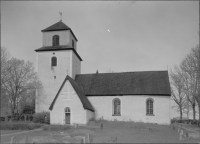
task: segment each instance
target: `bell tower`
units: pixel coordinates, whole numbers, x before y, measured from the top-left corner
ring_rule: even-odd
[[[43,36],[43,42],[42,47],[35,50],[37,54],[36,59],[36,71],[38,72],[38,76],[41,82],[42,82],[43,88],[39,90],[37,90],[36,97],[36,112],[48,111],[50,105],[62,84],[66,76],[67,75],[68,75],[74,79],[76,74],[80,74],[81,72],[81,63],[82,59],[81,58],[77,52],[77,43],[78,41],[72,30],[65,24],[60,20],[60,21],[42,30]]]

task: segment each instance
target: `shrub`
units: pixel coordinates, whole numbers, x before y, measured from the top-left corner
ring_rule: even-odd
[[[38,123],[45,123],[50,124],[50,112],[42,112],[34,114],[33,118],[33,122]],[[46,115],[46,120],[45,118]]]
[[[171,123],[175,123],[176,121],[177,120],[173,118],[172,120],[171,118]]]
[[[7,122],[5,123],[1,123],[1,130],[12,130],[12,126],[13,127],[11,123]]]
[[[198,126],[199,128],[200,126],[200,119],[197,124]]]
[[[94,117],[89,120],[91,121],[95,121],[95,118]]]
[[[30,130],[39,128],[43,125],[40,124],[30,123],[23,123],[25,122],[21,123],[15,123],[11,122],[7,122],[5,123],[1,123],[1,130]]]

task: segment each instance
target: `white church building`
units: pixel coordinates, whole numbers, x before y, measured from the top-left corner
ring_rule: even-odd
[[[149,123],[170,124],[170,109],[171,95],[168,71],[149,71],[133,72],[111,73],[98,73],[98,72],[90,74],[81,74],[81,63],[82,59],[77,51],[77,43],[78,41],[71,28],[70,28],[61,21],[60,21],[42,30],[43,36],[43,46],[35,50],[37,52],[36,63],[36,68],[40,79],[44,87],[36,92],[36,112],[50,111],[50,124],[87,124],[90,119],[99,119],[123,121],[131,121]]]

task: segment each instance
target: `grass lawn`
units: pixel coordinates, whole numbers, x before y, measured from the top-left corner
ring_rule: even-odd
[[[116,121],[112,122],[104,121],[100,121],[102,122],[104,126],[103,130],[96,130],[93,135],[92,133],[92,138],[94,143],[99,143],[103,142],[104,143],[113,142],[118,143],[116,142],[127,143],[195,143],[200,140],[194,139],[189,139],[184,141],[180,141],[178,132],[169,128],[170,127],[166,125],[148,124],[141,123],[127,122],[118,122]]]
[[[24,131],[26,130],[0,130],[1,131],[1,135],[15,133]],[[28,121],[26,122],[18,121],[20,122],[16,121],[18,122],[5,122],[1,121],[1,125],[3,125],[11,123],[17,123],[15,124],[20,123],[24,123],[22,124],[27,123],[32,123]]]
[[[23,132],[25,130],[1,130],[1,135],[14,133]]]
[[[91,137],[90,141],[93,143],[197,143],[200,139],[194,139],[192,138],[182,141],[179,140],[179,135],[177,131],[178,130],[173,130],[166,125],[149,124],[139,123],[130,122],[106,121],[98,121],[99,125],[101,122],[103,125],[103,129],[91,128],[79,127],[75,128],[71,128],[67,130],[63,131],[43,131],[45,130],[35,132],[31,132],[24,134],[20,134],[16,136],[16,140],[19,141],[25,141],[25,134],[28,138],[36,140],[41,140],[43,142],[49,143],[62,142],[67,142],[74,143],[81,142],[80,138],[75,137],[78,136],[84,136],[88,134],[89,133]],[[5,136],[1,137],[1,143],[10,142],[12,136]]]

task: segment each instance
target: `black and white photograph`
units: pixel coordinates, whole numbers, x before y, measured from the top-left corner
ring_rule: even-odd
[[[1,1],[1,106],[0,121],[1,144],[32,143],[131,143],[200,143],[200,51],[199,42],[200,30],[199,1],[134,1]]]

